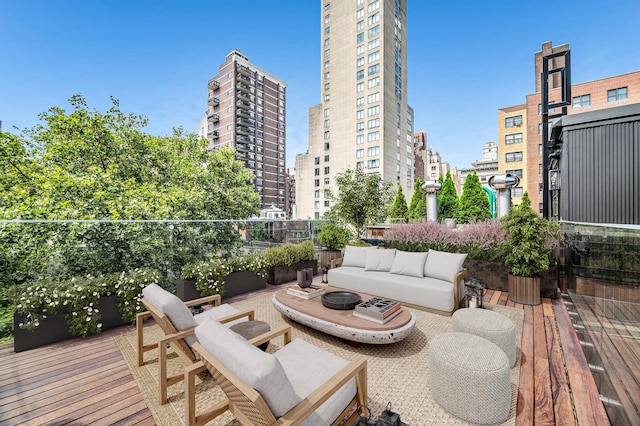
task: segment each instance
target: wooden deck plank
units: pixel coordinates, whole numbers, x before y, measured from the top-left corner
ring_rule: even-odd
[[[544,324],[544,317],[542,304],[533,306],[533,329],[534,341],[533,345],[534,353],[534,363],[535,409],[534,423],[537,425],[552,425],[555,423],[553,406],[553,400],[551,392],[551,385],[547,344],[546,330]]]
[[[533,311],[531,307],[524,308],[523,334],[522,332],[521,351],[520,382],[517,401],[516,416],[516,426],[534,425],[535,405],[534,401],[535,395],[534,368],[534,352]]]
[[[556,425],[565,426],[574,426],[576,423],[573,408],[573,404],[570,389],[567,380],[566,372],[556,326],[555,317],[549,316],[545,316],[545,325],[551,384],[553,403],[553,409]]]
[[[574,406],[577,422],[586,425],[609,425],[610,423],[603,405],[600,400],[599,393],[574,329],[565,307],[554,301],[553,306],[559,332],[569,382],[574,399]]]

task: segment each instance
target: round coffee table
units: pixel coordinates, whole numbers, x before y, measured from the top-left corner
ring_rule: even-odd
[[[249,320],[251,321],[246,321],[235,324],[229,327],[229,329],[237,333],[243,337],[248,340],[252,339],[270,331],[271,329],[269,324],[265,322],[257,320]],[[269,344],[269,342],[266,342],[258,346],[261,350],[265,351]]]

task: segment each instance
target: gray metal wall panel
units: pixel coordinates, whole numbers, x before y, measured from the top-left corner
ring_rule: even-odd
[[[563,130],[563,150],[560,162],[561,176],[561,194],[560,215],[561,219],[570,221],[600,223],[640,224],[640,120],[614,123],[600,122],[591,127],[567,128]]]

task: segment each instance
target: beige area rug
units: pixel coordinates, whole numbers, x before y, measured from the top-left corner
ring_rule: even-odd
[[[429,388],[428,353],[428,343],[435,335],[451,330],[451,318],[418,310],[412,310],[417,316],[416,328],[404,341],[388,345],[362,345],[356,349],[341,340],[288,320],[275,310],[271,301],[271,293],[233,304],[240,309],[255,309],[256,318],[268,322],[273,327],[288,324],[293,327],[293,338],[302,338],[349,361],[359,355],[365,355],[368,360],[368,404],[375,418],[391,400],[393,409],[400,414],[403,421],[411,426],[430,425],[463,425],[468,423],[449,414],[433,401]],[[163,406],[159,404],[157,351],[150,351],[145,354],[145,366],[137,367],[135,332],[114,338],[123,354],[158,425],[184,425],[184,411],[183,384],[176,384],[169,388],[169,402]],[[490,309],[503,314],[510,318],[516,326],[518,347],[516,365],[511,370],[512,395],[510,415],[504,425],[514,425],[521,356],[520,346],[523,320],[523,310],[501,306],[485,305]],[[223,399],[223,394],[210,375],[204,373],[197,379],[197,413]],[[208,424],[226,426],[240,425],[228,411]],[[169,370],[171,374],[179,372],[185,367],[183,363],[170,349]],[[156,340],[160,333],[158,326],[145,327],[145,341]],[[278,337],[269,345],[268,352],[276,351],[282,344],[282,338]]]

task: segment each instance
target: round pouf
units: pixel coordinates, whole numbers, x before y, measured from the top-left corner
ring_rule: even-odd
[[[511,386],[509,361],[503,350],[493,343],[481,337],[459,332],[447,332],[436,336],[431,340],[429,348],[429,380],[431,393],[435,401],[451,414],[466,421],[479,424],[492,424],[504,422],[509,416],[511,400]]]
[[[508,357],[510,367],[514,367],[516,360],[516,333],[514,323],[507,317],[499,313],[484,309],[470,308],[456,310],[452,317],[452,331],[461,332],[476,335],[484,338],[494,343],[502,349]]]

